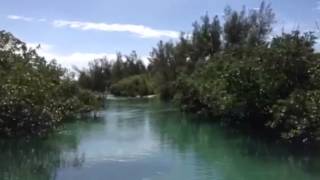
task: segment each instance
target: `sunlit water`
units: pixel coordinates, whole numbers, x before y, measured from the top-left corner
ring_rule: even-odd
[[[320,180],[320,161],[319,154],[301,151],[278,145],[273,145],[238,132],[233,132],[213,123],[208,123],[195,117],[181,113],[170,105],[153,100],[122,100],[109,100],[105,111],[99,113],[100,118],[95,120],[88,118],[75,122],[68,123],[62,129],[46,139],[32,139],[28,142],[13,140],[0,140],[0,179],[9,180],[137,180],[161,180],[165,179],[172,180]]]

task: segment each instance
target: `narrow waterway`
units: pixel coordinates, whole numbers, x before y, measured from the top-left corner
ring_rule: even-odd
[[[269,144],[238,132],[227,130],[215,124],[197,120],[198,117],[193,117],[183,114],[170,105],[153,100],[109,100],[105,111],[99,112],[100,118],[94,120],[89,118],[67,124],[60,130],[45,140],[41,139],[32,139],[28,142],[13,140],[0,140],[0,179],[9,180],[117,180],[320,180],[320,160],[319,153],[304,152],[299,150],[290,151],[285,147]]]

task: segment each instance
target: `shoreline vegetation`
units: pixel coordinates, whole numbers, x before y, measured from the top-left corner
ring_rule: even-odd
[[[102,96],[93,92],[79,87],[78,83],[74,79],[74,75],[70,73],[59,65],[54,61],[49,62],[37,54],[36,49],[28,48],[26,44],[11,34],[5,31],[0,31],[0,88],[0,136],[13,137],[46,136],[51,130],[55,129],[69,117],[79,113],[91,111],[95,110],[102,106],[104,100]]]
[[[27,48],[24,43],[17,39],[9,33],[1,31],[0,38],[1,77],[1,95],[0,134],[12,135],[12,129],[19,134],[34,133],[38,131],[42,134],[59,122],[67,115],[79,112],[86,107],[90,110],[98,109],[102,101],[94,94],[112,94],[116,96],[135,97],[152,97],[157,93],[161,99],[175,102],[185,111],[208,115],[212,117],[219,117],[220,123],[253,128],[286,143],[309,144],[319,143],[320,139],[320,54],[314,50],[317,38],[314,32],[301,32],[297,30],[273,34],[273,27],[276,21],[275,15],[270,4],[262,2],[259,9],[251,9],[243,8],[240,12],[227,7],[224,12],[223,20],[217,16],[211,17],[207,14],[194,23],[191,33],[182,33],[179,39],[165,42],[161,40],[150,53],[149,64],[145,65],[135,51],[128,55],[117,54],[115,61],[104,58],[93,60],[86,69],[75,69],[78,75],[77,80],[68,72],[53,61],[48,63],[33,50]],[[32,130],[35,123],[38,130]]]
[[[94,91],[99,90],[112,92],[117,95],[133,96],[157,93],[161,99],[175,102],[185,111],[216,117],[220,123],[250,128],[260,132],[264,132],[266,136],[288,143],[307,144],[317,143],[320,139],[320,80],[319,76],[320,68],[320,55],[314,49],[317,38],[314,32],[303,32],[297,31],[272,33],[276,17],[269,3],[262,2],[259,9],[250,9],[244,8],[239,11],[226,7],[222,22],[218,15],[211,17],[207,14],[194,23],[191,33],[181,33],[180,38],[174,41],[160,41],[155,48],[151,51],[148,65],[143,67],[141,61],[135,52],[127,56],[118,55],[117,59],[113,61],[102,59],[94,61],[88,69],[80,71],[80,80],[86,87]],[[104,83],[103,89],[94,88]]]

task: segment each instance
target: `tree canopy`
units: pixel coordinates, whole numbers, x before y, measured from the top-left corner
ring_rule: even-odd
[[[207,14],[193,24],[192,35],[188,37],[182,34],[180,40],[174,43],[160,41],[151,53],[150,65],[155,82],[156,87],[163,98],[175,99],[180,105],[182,109],[199,113],[203,113],[220,117],[220,121],[226,124],[236,124],[262,130],[268,134],[281,138],[286,142],[303,143],[309,143],[320,140],[319,97],[319,81],[318,77],[319,55],[314,52],[314,48],[316,37],[312,32],[302,33],[295,30],[289,33],[283,33],[275,36],[271,34],[273,25],[275,21],[275,15],[270,5],[262,2],[259,9],[251,10],[244,8],[239,11],[232,10],[229,6],[225,9],[224,20],[220,21],[217,15],[211,18]]]
[[[31,49],[27,47],[25,43],[15,37],[10,33],[4,31],[0,31],[0,96],[0,134],[8,136],[45,135],[50,130],[56,127],[68,116],[78,112],[92,110],[99,106],[101,101],[94,95],[90,92],[79,88],[76,81],[74,81],[72,75],[54,61],[49,62],[37,54],[36,49]]]

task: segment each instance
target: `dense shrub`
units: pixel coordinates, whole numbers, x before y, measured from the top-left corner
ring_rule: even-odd
[[[241,55],[228,52],[214,56],[210,59],[206,66],[198,69],[190,76],[181,76],[178,82],[178,92],[175,97],[184,109],[200,112],[205,112],[215,116],[229,117],[221,119],[230,120],[234,123],[248,124],[256,128],[270,129],[269,131],[289,142],[299,142],[308,143],[312,141],[320,140],[319,100],[319,61],[313,52],[313,48],[315,37],[309,33],[303,34],[295,31],[290,34],[284,34],[273,39],[270,46],[262,46],[251,48],[250,51],[242,50]]]
[[[239,11],[232,10],[229,6],[225,9],[224,24],[220,25],[218,16],[211,18],[207,15],[201,17],[201,22],[194,22],[192,32],[189,36],[182,33],[179,40],[166,42],[160,41],[151,53],[150,64],[149,66],[154,79],[157,92],[164,98],[173,98],[180,104],[182,109],[198,113],[203,113],[219,117],[224,124],[231,123],[239,125],[268,133],[280,138],[287,142],[308,143],[320,140],[320,121],[318,113],[320,83],[320,54],[313,52],[316,38],[312,32],[302,33],[298,31],[272,36],[272,26],[275,21],[275,15],[270,5],[262,2],[259,9],[243,9]]]
[[[320,103],[320,90],[311,91],[307,91],[297,90],[290,95],[287,99],[283,100],[279,100],[272,106],[271,113],[274,117],[267,122],[266,126],[273,129],[277,129],[281,133],[281,137],[291,142],[303,142],[305,143],[311,141],[320,140]]]
[[[116,83],[111,86],[110,90],[113,95],[120,96],[126,96],[133,97],[140,96],[144,96],[153,94],[153,87],[150,79],[148,75],[144,74],[145,75],[138,75],[132,76],[128,78],[123,79]]]
[[[26,135],[44,135],[50,130],[54,128],[70,115],[79,112],[84,108],[91,110],[97,108],[100,102],[96,96],[79,88],[78,85],[66,71],[53,61],[47,62],[44,58],[39,56],[35,50],[27,48],[25,43],[16,38],[12,34],[2,31],[0,31],[0,96],[0,134],[3,135],[13,136],[17,135],[21,136]]]
[[[146,68],[143,62],[138,56],[134,50],[130,55],[124,56],[118,52],[116,59],[112,60],[105,58],[96,59],[89,63],[89,67],[85,69],[81,70],[77,69],[79,74],[78,83],[80,87],[96,92],[105,93],[110,91],[110,86],[116,83],[121,80],[132,76],[146,74]]]
[[[42,135],[46,134],[48,130],[54,128],[55,125],[53,117],[49,111],[36,107],[34,107],[29,104],[18,102],[13,102],[10,104],[1,104],[0,109],[0,134],[7,136],[38,135]]]

